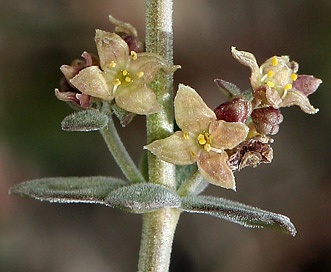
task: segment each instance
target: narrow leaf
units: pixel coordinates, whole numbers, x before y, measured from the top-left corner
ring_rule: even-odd
[[[96,176],[97,177],[57,177],[37,179],[20,183],[10,188],[9,193],[32,198],[43,201],[63,203],[89,203],[102,204],[106,205],[104,200],[110,192],[120,187],[125,185],[125,181],[116,178]]]
[[[108,116],[98,110],[94,109],[89,109],[87,110],[79,111],[72,114],[64,118],[64,119],[61,123],[61,128],[66,131],[92,131],[99,130],[103,128],[107,125],[108,121]]]
[[[173,191],[163,186],[155,184],[149,183],[141,183],[123,187],[111,192],[108,196],[106,200],[107,205],[125,210],[129,212],[136,213],[144,213],[154,211],[161,208],[176,208],[180,207],[180,197]]]
[[[237,96],[241,94],[241,91],[239,87],[238,87],[234,84],[221,79],[215,79],[214,81],[219,89],[220,90],[224,93],[223,94],[230,98],[230,97]]]
[[[269,227],[279,229],[284,232],[293,236],[297,235],[295,227],[291,222],[289,218],[283,215],[263,210],[236,202],[224,199],[207,196],[195,196],[193,197],[188,197],[182,198],[182,209],[187,212],[208,214],[222,219],[239,224],[246,227],[257,228]]]

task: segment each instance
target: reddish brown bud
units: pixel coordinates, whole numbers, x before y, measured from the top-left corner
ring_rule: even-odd
[[[224,103],[216,107],[214,111],[218,120],[223,120],[229,122],[240,122],[245,123],[247,119],[250,115],[252,111],[252,107],[251,103],[242,97],[236,97],[231,100]]]
[[[267,107],[265,108],[254,109],[251,115],[252,119],[257,131],[258,132],[262,134],[269,135],[273,135],[279,132],[279,125],[283,120],[283,116],[280,112],[279,109],[276,109],[272,107]]]
[[[115,33],[118,35],[126,42],[129,48],[129,52],[134,51],[137,53],[139,53],[144,51],[144,46],[142,42],[138,39],[138,37],[133,36],[123,32]]]

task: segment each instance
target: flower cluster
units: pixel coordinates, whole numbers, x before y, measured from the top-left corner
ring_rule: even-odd
[[[175,100],[175,118],[178,126],[181,130],[166,138],[152,142],[144,147],[163,160],[178,165],[185,165],[197,163],[198,169],[205,180],[212,184],[235,190],[235,182],[233,172],[248,166],[255,167],[261,163],[270,163],[273,158],[273,151],[270,145],[273,141],[268,135],[273,135],[279,132],[279,124],[284,120],[279,108],[293,105],[297,105],[306,113],[313,114],[319,111],[311,105],[307,96],[315,92],[322,81],[312,76],[304,75],[297,75],[298,67],[297,63],[289,60],[288,56],[274,57],[269,59],[259,67],[254,56],[250,52],[239,51],[232,47],[232,54],[241,63],[251,68],[252,72],[250,79],[252,89],[248,92],[243,93],[233,84],[219,79],[215,81],[219,88],[229,95],[229,100],[212,110],[205,104],[200,96],[190,87],[180,84]]]
[[[167,138],[154,141],[144,147],[162,160],[178,165],[187,165],[197,163],[198,169],[205,180],[212,184],[235,190],[234,171],[238,171],[247,166],[256,166],[262,163],[270,163],[273,158],[273,151],[270,145],[273,141],[269,136],[278,133],[280,123],[284,120],[279,108],[297,105],[306,113],[315,114],[318,110],[311,105],[308,96],[316,91],[322,81],[310,75],[298,75],[298,64],[290,60],[288,56],[273,56],[259,66],[253,54],[243,51],[239,51],[232,47],[232,54],[238,61],[251,69],[251,90],[243,92],[235,85],[220,79],[215,80],[218,87],[228,95],[229,100],[221,104],[213,110],[209,108],[195,90],[188,86],[180,84],[174,102],[175,119],[180,130]],[[98,53],[98,57],[86,52],[82,54],[83,60],[76,60],[70,65],[64,65],[60,68],[66,78],[61,83],[61,90],[56,89],[55,93],[58,99],[66,101],[80,109],[90,108],[93,102],[101,101],[111,104],[114,112],[123,111],[125,117],[120,120],[124,126],[135,113],[145,115],[160,112],[161,108],[155,94],[150,85],[155,79],[156,73],[161,70],[166,73],[172,73],[180,67],[172,65],[160,56],[156,54],[144,52],[143,44],[138,39],[136,29],[129,24],[117,20],[110,15],[110,20],[115,26],[115,34],[100,30],[96,30],[95,41]]]

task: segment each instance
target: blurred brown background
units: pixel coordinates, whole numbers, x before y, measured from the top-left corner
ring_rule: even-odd
[[[310,97],[312,104],[321,110],[316,116],[308,116],[295,107],[281,110],[285,119],[275,139],[273,163],[254,169],[245,169],[237,175],[237,193],[210,186],[206,193],[238,201],[288,215],[299,231],[295,238],[270,230],[252,230],[207,216],[182,214],[174,242],[173,260],[171,271],[213,272],[222,271],[289,271],[294,272],[331,271],[331,193],[330,164],[331,82],[331,1],[327,0],[204,1],[194,0],[175,0],[174,11],[175,63],[183,66],[175,76],[176,84],[182,82],[195,88],[212,109],[225,99],[214,86],[213,78],[221,78],[233,82],[244,89],[249,86],[249,69],[241,65],[232,58],[230,51],[232,44],[239,49],[253,52],[260,63],[271,56],[287,54],[300,63],[300,74],[313,74],[324,81],[317,93]],[[138,256],[141,222],[140,216],[128,214],[102,206],[50,204],[6,195],[10,186],[24,180],[48,176],[121,175],[98,133],[68,133],[60,130],[60,121],[73,110],[54,98],[53,92],[61,75],[59,68],[61,64],[68,64],[85,50],[95,53],[94,29],[114,30],[107,20],[109,14],[136,26],[141,36],[144,36],[144,1],[116,0],[65,0],[1,0],[0,14],[0,271],[69,272],[135,271]],[[144,118],[138,117],[129,127],[120,130],[129,149],[137,162],[145,139]]]

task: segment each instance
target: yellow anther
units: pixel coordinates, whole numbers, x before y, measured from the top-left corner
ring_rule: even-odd
[[[292,84],[286,84],[284,88],[285,91],[292,89]]]
[[[137,60],[138,57],[136,52],[135,51],[131,51],[130,53],[133,60]]]
[[[124,80],[126,80],[124,81],[128,83],[132,82],[132,79],[128,76],[126,76]]]
[[[204,133],[205,139],[208,141],[206,142],[210,142],[212,139],[212,135],[207,132]]]
[[[127,70],[123,70],[122,72],[123,76],[127,76],[128,75],[128,71]]]
[[[211,145],[208,143],[204,145],[204,150],[208,152],[211,150]]]
[[[198,138],[198,143],[201,145],[205,145],[207,142],[204,135],[203,134],[199,134],[197,140]]]
[[[140,78],[144,76],[144,72],[141,71],[137,73],[137,77]]]
[[[198,157],[197,156],[197,154],[192,150],[190,150],[190,155],[194,158]]]
[[[274,71],[270,70],[267,74],[269,78],[272,78],[274,75]]]
[[[114,79],[112,83],[116,86],[117,86],[121,85],[121,81],[117,78],[115,79]]]
[[[275,86],[274,82],[270,81],[268,81],[267,84],[270,88],[273,88]]]
[[[296,81],[298,76],[296,76],[298,75],[293,73],[291,76],[292,81]]]
[[[273,66],[277,66],[278,65],[278,61],[277,57],[274,56],[272,59],[272,64]]]
[[[111,68],[115,68],[116,66],[116,62],[112,61],[111,61],[109,65]]]
[[[187,132],[183,132],[183,135],[184,139],[188,140],[189,138],[189,134]]]

